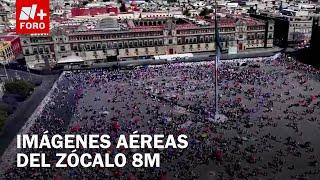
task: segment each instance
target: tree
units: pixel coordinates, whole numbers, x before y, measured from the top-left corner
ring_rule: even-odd
[[[0,109],[0,133],[2,129],[2,128],[5,124],[6,121],[8,117],[8,113],[3,109]]]
[[[212,9],[208,9],[206,6],[199,14],[199,16],[208,16],[209,14],[213,12],[213,10]]]
[[[31,83],[27,81],[21,80],[16,80],[12,81],[7,81],[4,86],[5,90],[5,93],[13,94],[21,96],[24,99],[28,97],[34,89],[35,86]]]
[[[120,9],[119,7],[120,12],[126,12],[127,10],[127,9],[124,2],[121,2]]]
[[[183,15],[187,16],[191,16],[191,14],[189,10],[190,9],[186,9],[183,11]]]
[[[256,10],[252,7],[250,7],[250,8],[247,12],[250,14],[256,14]]]
[[[90,2],[86,1],[83,1],[82,4],[84,6],[85,6]]]

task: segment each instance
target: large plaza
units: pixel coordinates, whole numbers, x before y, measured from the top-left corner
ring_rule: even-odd
[[[24,179],[24,177],[47,179],[59,177],[65,179],[90,179],[94,178],[115,179],[248,179],[296,179],[303,178],[316,179],[320,178],[320,147],[318,138],[320,134],[320,76],[319,71],[309,66],[296,62],[282,55],[273,57],[245,59],[221,62],[219,70],[219,106],[220,112],[227,116],[228,120],[223,123],[215,123],[211,121],[215,111],[214,92],[214,66],[213,62],[183,63],[138,67],[131,70],[103,70],[71,71],[63,73],[34,116],[30,118],[22,132],[27,133],[42,133],[48,129],[49,134],[109,134],[114,142],[119,134],[129,134],[136,131],[142,134],[170,134],[177,135],[182,133],[188,135],[189,146],[185,150],[169,149],[135,150],[139,152],[161,152],[161,167],[135,169],[129,165],[123,168],[76,168],[64,169],[44,168],[40,169],[20,168],[14,167],[15,156],[7,157],[9,153],[4,153],[2,160],[6,165],[4,177],[8,179]],[[108,152],[113,154],[120,150],[111,147]],[[122,150],[129,156],[134,152],[127,150]],[[50,154],[52,150],[43,150]]]

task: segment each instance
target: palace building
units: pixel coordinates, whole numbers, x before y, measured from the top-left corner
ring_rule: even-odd
[[[157,55],[188,53],[212,52],[215,51],[214,35],[215,29],[214,24],[214,20],[196,19],[181,17],[159,17],[152,18],[124,19],[111,18],[107,18],[99,20],[77,23],[70,22],[61,24],[51,30],[50,34],[44,35],[29,35],[21,36],[21,43],[24,55],[27,63],[30,68],[39,69],[47,67],[54,67],[62,60],[68,59],[68,57],[79,57],[76,59],[81,59],[81,63],[88,65],[113,61],[124,60],[128,58],[150,58]],[[234,54],[248,49],[261,48],[273,48],[273,36],[274,26],[273,21],[263,21],[248,17],[226,17],[219,18],[220,41],[224,52]]]

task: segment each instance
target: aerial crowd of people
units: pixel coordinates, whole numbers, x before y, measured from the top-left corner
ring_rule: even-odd
[[[5,179],[22,179],[26,177],[36,179],[178,179],[266,179],[270,178],[283,179],[320,178],[320,146],[316,139],[320,134],[320,81],[320,71],[310,66],[300,63],[282,54],[275,57],[254,58],[230,61],[221,61],[219,69],[219,112],[227,117],[227,121],[222,123],[213,122],[215,109],[214,84],[214,62],[180,63],[139,67],[129,70],[109,70],[105,69],[85,70],[77,70],[63,73],[52,93],[51,98],[33,124],[29,134],[41,134],[48,130],[49,135],[60,134],[109,134],[112,142],[116,142],[120,134],[130,134],[135,131],[144,134],[154,134],[175,135],[184,134],[188,136],[189,147],[185,149],[116,149],[113,145],[108,149],[79,149],[76,153],[108,153],[113,155],[119,152],[125,153],[129,158],[134,152],[153,153],[157,152],[161,154],[161,168],[134,168],[129,164],[122,168],[18,168],[13,164],[7,167],[4,173]],[[69,150],[40,149],[47,154],[50,162],[55,162],[54,154],[58,151],[68,152]],[[40,151],[31,149],[23,149],[27,152]]]

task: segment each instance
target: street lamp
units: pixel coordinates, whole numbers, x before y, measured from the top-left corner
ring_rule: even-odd
[[[28,64],[26,62],[26,66],[29,76],[29,80],[32,81],[32,78],[30,70]]]
[[[0,63],[1,64],[3,65],[5,74],[7,80],[9,80],[6,68],[5,64]]]

